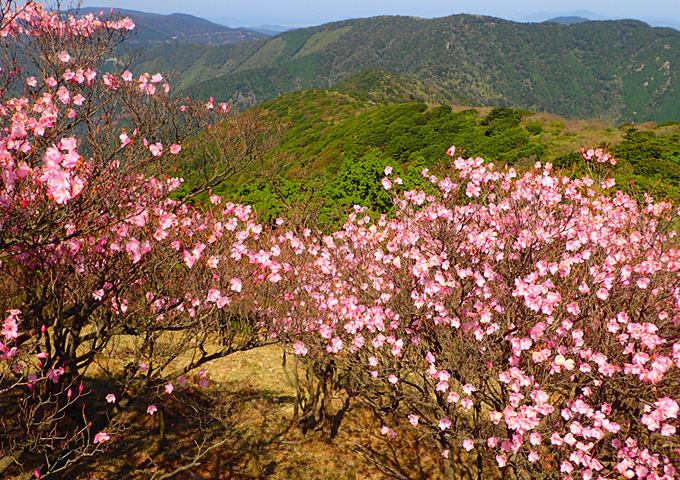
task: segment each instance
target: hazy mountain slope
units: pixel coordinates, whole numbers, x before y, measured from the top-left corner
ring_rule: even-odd
[[[229,99],[239,94],[261,102],[287,92],[308,88],[326,88],[354,74],[371,69],[382,69],[407,75],[454,91],[479,104],[520,107],[572,117],[599,117],[623,123],[680,118],[680,93],[675,84],[680,63],[680,32],[670,29],[652,28],[641,22],[627,21],[590,22],[566,26],[554,23],[521,24],[484,16],[457,15],[438,19],[423,19],[408,17],[378,17],[333,23],[317,27],[289,31],[269,39],[230,46],[206,46],[188,47],[181,52],[174,46],[162,46],[146,53],[137,64],[138,70],[149,71],[177,68],[180,85],[199,95],[218,94],[219,99]]]
[[[130,37],[127,42],[131,45],[146,48],[169,43],[185,42],[212,45],[216,45],[245,42],[268,37],[269,35],[242,28],[233,29],[225,26],[213,23],[205,19],[186,14],[179,14],[163,15],[116,8],[114,12],[123,14],[130,17],[135,23],[137,27],[137,34]],[[79,14],[83,15],[91,13],[98,16],[103,10],[105,15],[109,15],[110,8],[85,7],[79,10]]]
[[[565,25],[571,25],[579,23],[582,23],[590,21],[590,19],[577,16],[558,16],[560,17],[551,18],[543,22],[550,22],[557,23]]]

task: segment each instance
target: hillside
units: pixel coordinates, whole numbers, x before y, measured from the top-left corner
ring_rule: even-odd
[[[124,9],[114,9],[114,13],[118,13],[130,17],[135,23],[137,33],[128,39],[127,43],[132,46],[144,48],[151,48],[159,45],[172,44],[180,42],[213,45],[239,43],[268,37],[269,35],[242,28],[233,29],[225,26],[216,24],[204,19],[190,15],[177,13],[169,15],[156,14]],[[87,7],[79,9],[79,15],[93,14],[98,16],[102,9],[95,7]],[[105,15],[109,15],[110,9],[104,9]]]
[[[144,54],[135,67],[141,71],[177,71],[181,87],[201,96],[212,95],[221,100],[241,101],[246,106],[266,101],[282,94],[309,88],[326,88],[355,74],[370,69],[381,69],[406,75],[456,92],[476,104],[527,109],[579,118],[600,118],[617,123],[672,120],[680,117],[680,92],[676,84],[680,62],[680,32],[671,29],[653,28],[639,21],[600,21],[564,25],[556,23],[523,24],[482,16],[456,15],[444,18],[378,17],[338,22],[311,28],[288,31],[271,38],[236,45],[214,46],[161,46]]]
[[[434,171],[447,159],[445,153],[449,146],[456,145],[464,156],[481,156],[488,160],[522,169],[531,168],[537,161],[550,162],[570,176],[585,174],[585,166],[578,153],[579,148],[609,145],[619,161],[613,172],[619,185],[625,188],[633,181],[640,192],[648,191],[659,197],[676,197],[680,183],[680,124],[626,126],[615,128],[601,120],[566,120],[560,117],[518,109],[437,105],[437,91],[409,78],[382,71],[370,71],[350,78],[329,89],[307,90],[285,95],[265,103],[256,109],[271,123],[288,125],[279,145],[263,163],[242,171],[225,183],[212,186],[215,193],[252,205],[266,218],[275,218],[304,206],[303,215],[324,226],[336,226],[353,204],[369,205],[383,213],[391,211],[392,205],[380,182],[386,165],[394,166],[403,177],[407,188],[424,186],[420,173],[424,167]],[[206,164],[202,153],[186,148],[180,169],[187,182],[181,189],[186,193],[197,181],[201,173],[197,165]],[[255,110],[243,115],[257,115]]]

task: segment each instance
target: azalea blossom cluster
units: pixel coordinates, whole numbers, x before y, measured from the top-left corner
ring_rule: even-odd
[[[81,373],[94,364],[115,384],[100,401],[111,415],[126,401],[154,391],[153,403],[143,405],[149,415],[161,415],[163,402],[193,378],[201,388],[210,384],[204,364],[233,352],[276,341],[289,341],[296,356],[317,360],[324,371],[323,400],[330,407],[333,368],[344,370],[352,393],[392,406],[381,433],[395,439],[404,428],[415,428],[437,443],[445,459],[457,454],[477,455],[480,472],[500,468],[543,478],[596,479],[611,477],[669,479],[680,476],[680,440],[678,436],[680,345],[680,253],[676,231],[678,208],[647,196],[642,202],[613,189],[614,180],[604,177],[615,160],[604,150],[583,150],[583,158],[601,170],[603,178],[569,178],[538,162],[529,173],[494,166],[479,158],[457,158],[452,146],[450,173],[442,178],[423,170],[432,190],[397,193],[403,183],[393,168],[386,168],[382,186],[395,192],[396,217],[372,219],[364,207],[355,207],[343,229],[325,236],[306,229],[286,229],[281,218],[273,228],[258,223],[250,207],[227,202],[210,192],[210,205],[200,209],[171,197],[183,181],[168,175],[186,137],[213,123],[228,107],[176,98],[162,75],[104,71],[106,56],[133,26],[129,20],[89,16],[79,19],[47,12],[38,4],[2,8],[1,47],[29,52],[32,68],[14,63],[16,56],[3,55],[0,83],[6,93],[0,104],[0,270],[3,274],[0,350],[0,409],[8,413],[12,433],[1,455],[13,455],[38,475],[60,471],[110,442],[117,428],[107,415],[65,427],[65,414],[83,410],[88,388]],[[214,178],[236,167],[229,163]],[[56,444],[72,449],[63,456]]]
[[[159,387],[165,396],[194,379],[199,386],[208,386],[208,374],[199,367],[212,359],[268,340],[248,331],[247,300],[235,301],[236,297],[247,297],[251,283],[249,257],[242,253],[256,247],[262,227],[255,222],[251,209],[213,197],[212,208],[199,210],[169,197],[182,183],[182,179],[168,176],[185,138],[218,121],[229,108],[173,96],[162,74],[143,74],[136,80],[126,68],[117,73],[103,67],[108,55],[134,26],[130,20],[90,16],[79,18],[47,11],[38,3],[24,5],[2,4],[0,78],[3,94],[0,105],[0,269],[3,275],[0,351],[0,406],[11,435],[5,439],[2,456],[16,460],[2,463],[3,469],[30,468],[37,457],[37,475],[58,472],[100,448],[120,427],[113,414],[87,419],[75,427],[66,425],[69,414],[83,410],[89,389],[81,374],[96,363],[111,376],[113,392],[106,398],[87,401],[116,403]],[[121,367],[106,364],[103,359],[140,366],[119,375]],[[205,345],[222,339],[227,347],[208,353]],[[134,340],[125,349],[120,346],[121,335]],[[57,444],[69,449],[53,457]],[[198,354],[182,360],[194,348]]]
[[[99,18],[92,14],[85,15],[80,18],[73,16],[66,18],[61,17],[54,12],[50,12],[40,3],[29,2],[24,5],[18,5],[12,10],[12,2],[6,2],[3,6],[4,13],[0,37],[14,37],[22,35],[34,36],[40,31],[63,32],[74,36],[86,38],[102,29],[124,30],[131,31],[135,29],[135,24],[130,18],[112,19],[103,18],[103,11]]]
[[[647,198],[643,204],[588,177],[572,179],[555,173],[550,165],[537,163],[532,171],[522,174],[511,168],[498,169],[479,158],[454,158],[450,175],[442,179],[423,171],[437,191],[434,195],[412,190],[396,197],[397,217],[371,220],[359,206],[342,230],[306,246],[307,269],[299,268],[300,287],[270,308],[271,328],[290,339],[296,354],[332,359],[354,378],[356,394],[392,399],[403,406],[393,418],[395,428],[383,427],[384,434],[395,435],[402,419],[431,435],[447,458],[451,451],[466,451],[484,460],[486,467],[539,473],[545,478],[606,478],[617,474],[627,478],[672,479],[680,475],[680,440],[677,435],[680,355],[680,251],[674,225],[679,212],[673,205]],[[605,152],[586,153],[593,161],[612,160]],[[392,171],[386,171],[385,189],[399,182]]]
[[[587,161],[593,161],[599,163],[608,163],[613,166],[617,163],[616,159],[609,153],[605,150],[601,148],[595,149],[587,149],[587,151],[584,147],[581,151],[582,157]]]

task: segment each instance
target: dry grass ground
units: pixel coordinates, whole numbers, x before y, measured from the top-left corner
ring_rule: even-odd
[[[290,428],[296,391],[288,383],[282,368],[282,352],[278,346],[268,346],[246,352],[237,353],[209,364],[210,384],[206,389],[189,388],[177,391],[171,396],[140,401],[125,417],[126,430],[112,438],[106,452],[72,473],[71,477],[86,480],[107,480],[160,479],[177,469],[192,463],[202,442],[204,454],[194,466],[171,477],[180,480],[272,478],[277,479],[375,479],[399,478],[406,479],[440,479],[438,456],[405,429],[396,440],[389,440],[379,432],[379,423],[366,407],[353,402],[341,422],[336,436],[330,441],[323,439],[320,431],[312,430],[302,436],[297,429]],[[162,409],[166,417],[167,435],[163,447],[159,446],[160,416],[146,414],[146,406],[153,401]],[[336,412],[340,410],[344,399],[337,398]],[[219,442],[217,447],[206,450]]]

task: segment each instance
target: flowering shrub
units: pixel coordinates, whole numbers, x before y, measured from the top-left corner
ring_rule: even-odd
[[[444,456],[465,451],[477,456],[479,476],[496,468],[510,469],[521,478],[677,478],[679,461],[678,417],[680,352],[680,251],[675,230],[678,208],[647,197],[643,205],[620,191],[612,192],[613,180],[569,179],[553,172],[549,164],[522,174],[510,168],[499,169],[479,159],[453,159],[451,174],[443,179],[422,172],[438,189],[436,196],[413,190],[395,198],[397,217],[374,222],[358,208],[342,230],[307,248],[310,265],[297,292],[271,312],[278,335],[290,335],[296,354],[330,358],[352,376],[356,393],[372,399],[394,413],[392,428],[405,423],[429,434],[439,445]],[[583,158],[601,163],[614,161],[603,152],[587,151]],[[386,170],[385,188],[395,183],[394,173]],[[385,425],[382,433],[396,435],[396,431]],[[298,323],[302,311],[308,320]]]
[[[283,338],[298,357],[314,360],[320,380],[313,407],[321,396],[324,424],[327,429],[336,368],[346,373],[348,390],[379,406],[390,420],[380,431],[393,439],[401,428],[415,428],[434,439],[446,459],[463,451],[476,456],[479,476],[500,468],[523,478],[677,478],[680,452],[678,433],[680,346],[680,252],[675,229],[678,211],[673,205],[646,197],[643,203],[616,191],[606,169],[616,161],[601,150],[583,151],[583,159],[595,165],[593,176],[568,180],[539,163],[528,173],[493,166],[480,159],[453,159],[449,176],[442,179],[423,172],[436,194],[415,190],[395,196],[396,217],[373,220],[358,206],[342,230],[326,236],[300,231],[269,230],[257,223],[250,208],[210,196],[211,204],[202,210],[169,197],[183,182],[167,176],[184,139],[208,125],[227,107],[176,98],[161,74],[134,76],[127,70],[105,72],[105,58],[133,26],[129,20],[90,16],[79,19],[48,12],[38,3],[20,7],[3,3],[0,36],[2,50],[0,121],[0,261],[3,317],[0,341],[0,404],[4,425],[0,474],[53,476],[106,446],[120,427],[115,414],[146,393],[155,399],[142,408],[150,415],[163,416],[163,399],[185,385],[189,374],[214,358]],[[209,182],[242,169],[253,151],[244,142],[225,143],[223,152],[242,152],[234,164],[213,167]],[[90,396],[84,373],[95,366],[115,385],[102,399]],[[266,150],[256,122],[231,125]],[[403,183],[389,167],[381,184],[393,193]],[[199,386],[208,385],[207,371],[200,369],[195,377]],[[184,193],[192,197],[210,188],[200,184]],[[204,153],[214,164],[220,153],[208,148]],[[91,415],[94,403],[108,415]]]
[[[51,12],[32,2],[20,7],[3,2],[0,20],[1,71],[0,136],[0,270],[2,274],[0,353],[0,403],[4,430],[0,457],[0,474],[34,472],[42,477],[62,471],[104,447],[122,425],[115,417],[144,394],[158,397],[146,411],[162,413],[162,398],[185,384],[190,373],[212,359],[271,341],[259,332],[248,313],[248,298],[253,282],[248,252],[257,248],[262,227],[255,222],[251,209],[211,196],[211,206],[199,210],[169,197],[183,181],[169,176],[184,139],[215,122],[228,110],[226,106],[175,97],[161,74],[133,77],[130,70],[106,71],[105,60],[134,26],[130,20],[104,15],[79,18]],[[112,393],[94,399],[83,375],[88,372],[107,376]],[[208,385],[207,373],[202,369],[195,378],[199,386]],[[93,415],[101,408],[108,408],[107,415]],[[229,175],[229,169],[223,167],[219,175]]]

